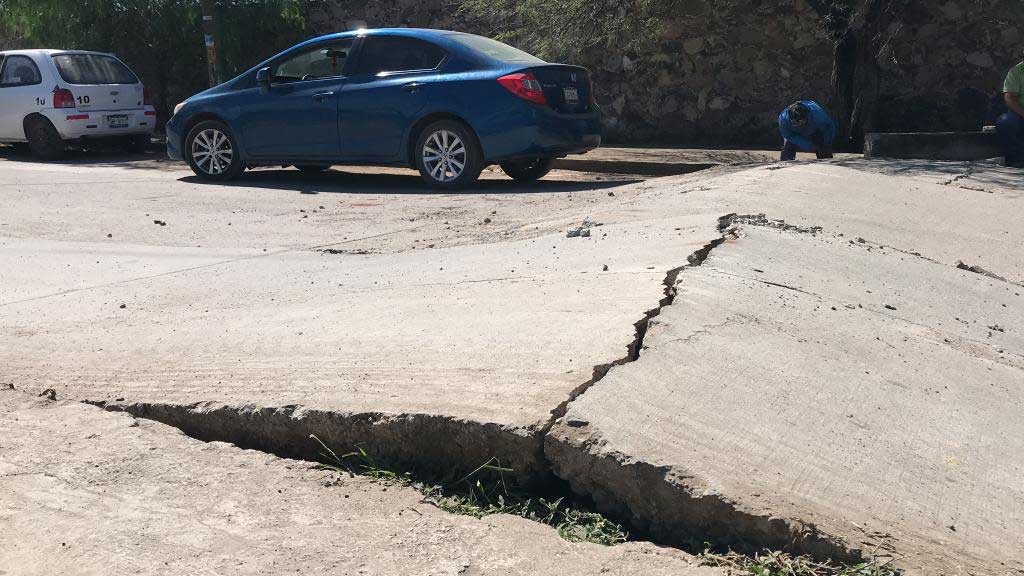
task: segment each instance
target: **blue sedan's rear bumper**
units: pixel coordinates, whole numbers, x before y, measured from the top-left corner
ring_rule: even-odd
[[[486,126],[477,128],[486,161],[495,162],[522,157],[554,157],[582,153],[601,146],[603,132],[600,110],[579,114],[562,114],[546,107],[524,104],[505,111],[501,114],[490,119]]]

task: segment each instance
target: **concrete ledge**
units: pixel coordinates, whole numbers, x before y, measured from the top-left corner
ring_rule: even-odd
[[[979,160],[1002,156],[997,134],[993,133],[979,132],[943,132],[939,133],[877,133],[867,134],[865,138],[864,157],[871,158],[920,159],[934,160],[965,161]]]
[[[603,147],[581,155],[571,155],[565,158],[556,160],[555,169],[597,173],[624,174],[647,176],[665,176],[687,174],[723,165],[746,165],[770,163],[779,161],[779,152],[774,150],[738,150],[663,148],[625,148]],[[809,160],[815,158],[815,154],[799,153],[797,160]],[[861,156],[850,154],[836,154],[837,159],[846,159]]]
[[[575,156],[556,160],[555,169],[583,172],[619,174],[630,174],[646,176],[667,176],[685,174],[696,172],[711,168],[720,165],[711,163],[657,162],[649,162],[609,159],[586,159]]]

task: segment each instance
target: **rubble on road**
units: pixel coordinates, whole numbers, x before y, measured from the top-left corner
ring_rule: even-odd
[[[589,217],[584,219],[581,225],[568,230],[566,236],[567,238],[580,237],[591,237],[591,227],[600,226],[603,224],[591,221]]]

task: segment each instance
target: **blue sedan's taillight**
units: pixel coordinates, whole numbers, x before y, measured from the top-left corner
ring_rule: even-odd
[[[539,105],[547,105],[547,99],[543,91],[540,83],[532,73],[527,72],[525,73],[517,73],[504,76],[498,79],[499,83],[515,95],[523,99]]]

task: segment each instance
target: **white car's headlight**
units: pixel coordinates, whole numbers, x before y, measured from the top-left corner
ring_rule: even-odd
[[[174,108],[173,115],[176,115],[181,109],[185,104],[185,102],[184,102],[177,104]]]

